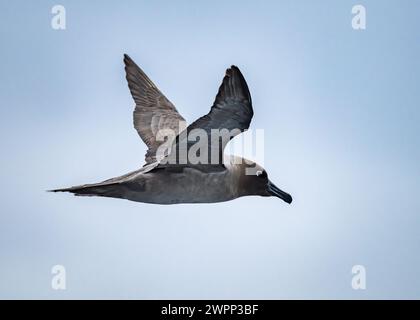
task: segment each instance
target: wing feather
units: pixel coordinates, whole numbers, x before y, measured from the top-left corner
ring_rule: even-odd
[[[179,154],[185,153],[185,145],[188,150],[197,142],[185,141],[186,137],[195,129],[201,129],[205,131],[208,137],[207,164],[214,164],[214,159],[217,159],[217,165],[223,165],[223,151],[227,143],[235,136],[249,128],[253,115],[252,101],[248,86],[239,68],[235,66],[231,66],[226,72],[225,76],[220,86],[214,102],[209,113],[197,120],[187,127],[186,131],[179,135],[174,142],[174,146],[177,150],[171,157],[178,157],[175,161],[173,158],[168,161],[179,162]],[[217,142],[211,138],[212,129],[218,129],[221,135]],[[211,156],[216,153],[217,158]]]
[[[128,55],[124,55],[125,68],[128,85],[136,105],[133,114],[133,124],[139,135],[148,148],[147,152],[145,156],[146,165],[161,160],[156,158],[156,152],[159,147],[164,141],[158,141],[157,137],[159,130],[171,130],[174,134],[172,140],[185,128],[185,120],[178,112],[174,105],[169,101],[157,87],[148,77]],[[168,144],[172,143],[169,140]]]

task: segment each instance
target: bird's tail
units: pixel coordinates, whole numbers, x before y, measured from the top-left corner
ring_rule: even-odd
[[[118,177],[116,177],[97,183],[80,185],[67,188],[48,190],[50,192],[69,192],[74,194],[77,196],[101,196],[108,197],[123,198],[128,188],[130,188],[130,179],[135,176],[144,171],[143,168]]]
[[[72,193],[77,196],[98,196],[113,197],[117,197],[120,190],[116,185],[120,185],[117,183],[106,183],[102,182],[104,183],[88,184],[66,188],[47,190],[49,192],[68,192]]]

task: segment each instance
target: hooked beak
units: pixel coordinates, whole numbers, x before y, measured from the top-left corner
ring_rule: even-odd
[[[270,195],[278,197],[283,200],[289,204],[292,202],[292,198],[291,195],[283,191],[277,187],[270,181],[269,181],[267,185],[267,189]]]

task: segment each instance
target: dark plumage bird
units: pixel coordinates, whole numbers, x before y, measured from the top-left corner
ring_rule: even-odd
[[[134,127],[148,148],[145,158],[146,164],[139,170],[98,183],[81,185],[69,188],[50,190],[54,192],[70,192],[80,196],[99,196],[128,199],[133,201],[158,204],[197,203],[209,203],[227,201],[240,197],[254,195],[279,197],[288,203],[292,203],[292,197],[275,186],[268,178],[267,172],[259,165],[248,160],[233,156],[224,156],[223,150],[229,140],[249,127],[253,114],[252,101],[246,81],[238,68],[234,66],[228,69],[209,113],[194,122],[185,128],[185,121],[171,102],[167,99],[147,76],[128,55],[124,55],[125,70],[129,88],[136,105],[133,116]],[[197,128],[209,137],[205,162],[194,163],[189,159],[181,161],[180,156],[182,150],[188,151],[195,145],[185,137]],[[215,141],[210,139],[211,129],[227,129],[229,136],[223,136]],[[164,141],[158,137],[158,133],[166,130],[177,134],[168,135]],[[169,152],[158,152],[164,142],[170,145]],[[209,158],[216,153],[216,163]],[[253,168],[253,174],[249,174],[248,168]]]

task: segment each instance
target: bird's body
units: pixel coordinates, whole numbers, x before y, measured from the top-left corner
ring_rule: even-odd
[[[245,80],[237,67],[232,66],[227,72],[210,112],[185,128],[185,121],[172,104],[159,90],[145,74],[126,54],[125,60],[128,84],[136,104],[134,115],[134,125],[140,136],[149,148],[146,154],[146,164],[140,169],[124,175],[97,183],[52,190],[56,192],[70,192],[80,196],[98,196],[127,199],[132,201],[157,204],[200,203],[210,203],[226,201],[247,195],[276,196],[289,203],[293,200],[290,195],[282,191],[269,181],[265,170],[257,164],[236,156],[225,156],[223,150],[228,141],[234,136],[248,128],[253,115],[251,97]],[[189,156],[196,146],[186,137],[197,130],[211,141],[194,154],[203,155],[198,162]],[[229,133],[222,135],[215,140],[210,138],[213,129],[225,130]],[[168,145],[169,152],[163,153],[159,150],[164,144],[164,140]],[[179,157],[183,150],[188,155],[184,161]],[[167,133],[170,130],[170,135],[165,134],[166,140],[159,136],[162,132]],[[246,170],[250,168],[254,169],[251,174]]]
[[[122,179],[116,183],[108,184],[108,183],[91,186],[85,186],[81,189],[71,191],[78,195],[95,195],[118,198],[139,202],[158,204],[195,203],[207,203],[227,201],[237,197],[237,191],[234,186],[233,176],[229,170],[220,171],[213,174],[209,174],[193,168],[185,167],[178,170],[173,170],[169,168],[164,168],[145,172],[141,169],[137,171],[129,178]],[[217,186],[211,194],[209,194],[208,186]]]
[[[252,194],[246,194],[246,190],[241,183],[242,181],[245,159],[241,160],[233,156],[225,157],[224,166],[225,170],[210,170],[196,166],[181,165],[157,167],[157,163],[152,164],[120,177],[113,178],[97,184],[90,184],[54,191],[68,191],[81,196],[99,196],[128,199],[132,201],[157,204],[198,203],[210,203],[228,201],[243,196]]]

